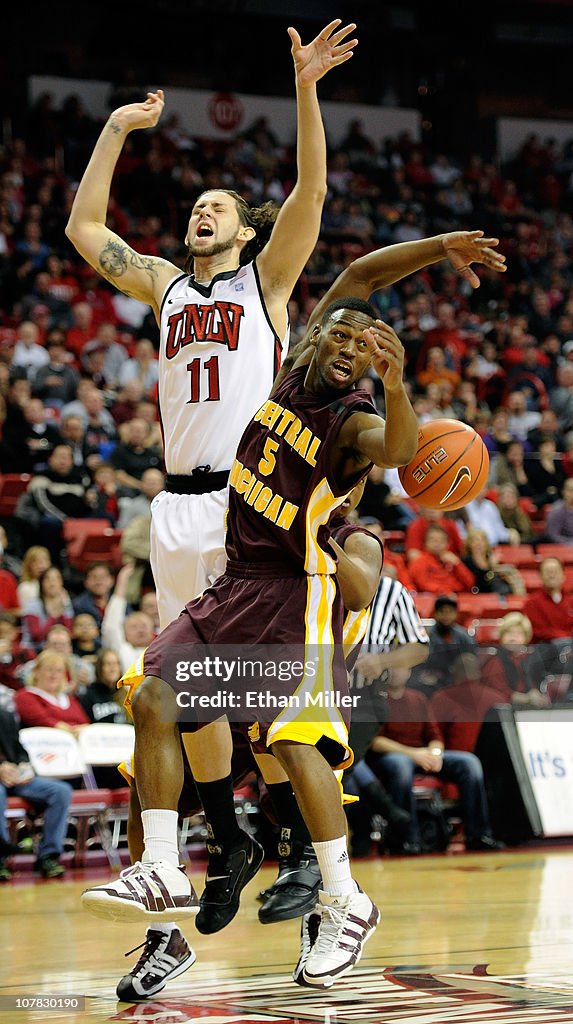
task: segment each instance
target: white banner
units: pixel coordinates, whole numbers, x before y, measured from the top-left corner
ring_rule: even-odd
[[[182,129],[193,136],[214,139],[231,139],[239,132],[246,130],[257,118],[264,117],[281,144],[291,144],[295,138],[296,112],[294,99],[165,87],[166,106],[163,118],[175,113],[179,115]],[[321,109],[330,145],[338,145],[345,134],[351,121],[360,120],[366,134],[378,148],[385,137],[407,132],[417,141],[420,137],[420,115],[417,110],[379,106],[375,107],[352,103],[323,101]],[[31,76],[28,80],[29,102],[33,104],[43,92],[51,94],[56,110],[71,95],[77,95],[90,115],[96,118],[106,118],[110,112],[108,101],[113,87],[107,82],[49,76]],[[143,101],[147,90],[157,88],[162,83],[155,83],[141,88],[141,97]]]
[[[526,713],[515,709],[516,727],[526,767],[539,812],[545,837],[573,835],[573,710],[552,710]]]
[[[533,134],[538,136],[539,140],[543,145],[548,139],[555,139],[558,143],[563,144],[573,139],[573,120],[538,119],[526,117],[499,117],[497,121],[497,144],[499,156],[502,162],[515,158],[521,147],[529,136]]]

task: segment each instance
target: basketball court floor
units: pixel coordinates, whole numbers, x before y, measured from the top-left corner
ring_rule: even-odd
[[[298,922],[261,926],[257,919],[256,892],[276,876],[273,866],[263,869],[245,890],[239,914],[227,929],[213,937],[200,936],[192,922],[185,926],[186,935],[197,954],[197,964],[145,1004],[118,1003],[114,992],[118,978],[136,961],[139,951],[125,960],[123,954],[143,941],[144,927],[114,923],[90,916],[80,908],[79,896],[84,887],[109,876],[106,868],[58,882],[14,883],[0,889],[0,1024],[21,1024],[25,1021],[148,1022],[155,1024],[402,1024],[501,1024],[573,1021],[573,848],[536,848],[513,852],[400,859],[387,858],[356,862],[354,875],[382,909],[382,921],[354,972],[327,993],[298,987],[289,979],[298,954]],[[200,891],[202,877],[199,865],[191,874]],[[45,1005],[26,1006],[26,999],[42,997]]]

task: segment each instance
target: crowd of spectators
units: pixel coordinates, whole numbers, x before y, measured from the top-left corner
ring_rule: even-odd
[[[454,153],[433,153],[406,134],[384,139],[368,138],[355,121],[340,144],[329,151],[328,192],[320,239],[290,303],[291,338],[296,343],[317,300],[346,264],[374,248],[461,228],[479,228],[498,237],[509,267],[503,276],[479,267],[480,289],[467,287],[444,261],[372,296],[379,315],[393,326],[407,349],[407,383],[420,422],[444,416],[461,418],[479,431],[490,453],[490,478],[484,492],[462,511],[448,517],[418,509],[401,489],[396,473],[373,471],[357,514],[376,531],[399,531],[402,541],[387,551],[387,564],[413,592],[449,597],[435,608],[436,631],[443,638],[454,625],[446,623],[458,595],[472,593],[522,596],[535,642],[551,643],[571,636],[571,583],[560,564],[541,563],[540,600],[529,599],[520,569],[504,561],[504,546],[545,541],[573,546],[573,139],[564,146],[531,134],[512,161],[502,165],[493,154],[475,154],[461,162]],[[0,677],[4,706],[14,704],[24,725],[42,721],[74,730],[91,720],[119,720],[122,714],[109,688],[157,632],[157,609],[148,562],[149,505],[163,485],[162,441],[157,409],[158,329],[149,307],[114,290],[78,257],[63,233],[75,188],[101,127],[74,97],[58,112],[44,96],[31,110],[27,131],[0,151],[0,473],[32,476],[13,514],[0,529]],[[168,113],[155,131],[128,136],[114,180],[107,222],[137,250],[184,265],[184,236],[192,205],[203,188],[234,188],[254,205],[268,199],[282,204],[293,184],[295,148],[280,146],[264,118],[227,143],[190,137]],[[80,576],[67,559],[64,525],[66,518],[101,518],[120,531],[126,563],[117,576],[104,557]],[[381,383],[372,376],[363,381],[383,413]],[[431,656],[417,683],[431,687],[436,668]],[[511,692],[520,691],[508,660]]]

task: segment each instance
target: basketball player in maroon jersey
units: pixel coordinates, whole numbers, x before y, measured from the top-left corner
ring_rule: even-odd
[[[314,912],[321,880],[315,853],[294,797],[286,801],[285,793],[277,804],[277,786],[272,784],[267,789],[279,832],[279,874],[272,886],[264,892],[264,900],[258,914],[262,924],[301,916],[301,950],[306,951],[313,943],[320,917]],[[383,559],[383,549],[380,540],[363,526],[346,519],[358,505],[364,490],[364,479],[350,493],[332,524],[330,543],[337,556],[337,576],[344,602],[360,610],[346,612],[343,629],[343,640],[348,671],[354,666],[367,628],[370,604],[378,585]],[[146,940],[142,945],[143,951],[128,973],[120,979],[116,989],[119,1000],[127,1002],[143,1001],[162,991],[168,981],[177,978],[195,963],[196,957],[179,928],[161,923],[147,929]],[[234,728],[231,773],[234,787],[239,789],[258,767],[248,739],[238,728]],[[144,848],[143,832],[137,787],[131,779],[128,825],[129,852],[132,864],[141,860]],[[201,812],[201,802],[187,762],[184,757],[184,782],[178,806],[179,817],[184,818]],[[292,978],[300,984],[304,982],[302,972],[305,959],[302,955]]]
[[[309,365],[305,358],[276,389],[243,434],[232,471],[227,538],[227,572],[158,637],[144,655],[146,680],[135,692],[133,706],[136,729],[136,773],[142,806],[156,816],[158,830],[145,836],[144,863],[124,872],[118,882],[85,891],[84,906],[105,916],[139,919],[183,918],[197,914],[198,902],[190,882],[178,868],[177,804],[183,778],[179,736],[176,668],[167,664],[174,645],[189,651],[202,643],[301,643],[329,653],[317,676],[333,701],[347,689],[347,678],[342,649],[343,608],[334,559],[327,551],[328,523],[350,489],[370,470],[372,463],[388,466],[407,464],[417,447],[417,422],[403,383],[404,351],[394,331],[374,318],[373,310],[364,301],[349,299],[332,304],[311,334],[315,350]],[[259,710],[249,729],[250,740],[263,738],[288,775],[315,846],[324,886],[320,896],[320,929],[302,972],[306,983],[325,988],[353,968],[380,915],[350,876],[343,814],[332,769],[346,767],[353,757],[347,746],[347,715],[343,710],[316,723],[290,707],[277,714]],[[383,383],[387,411],[385,423],[375,412],[370,397],[354,388],[371,363]],[[208,693],[204,678],[185,683],[190,692],[200,697]],[[313,684],[304,676],[298,683],[300,693]],[[252,862],[253,852],[245,848],[244,857]],[[191,760],[193,774],[203,770]],[[166,722],[166,704],[174,720]]]

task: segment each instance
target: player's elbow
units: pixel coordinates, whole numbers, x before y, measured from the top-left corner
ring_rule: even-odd
[[[408,465],[415,457],[418,449],[417,437],[411,438],[413,439],[404,438],[400,445],[399,449],[395,454],[394,468],[397,468]]]
[[[79,226],[76,217],[75,218],[72,212],[65,227],[65,235],[74,245],[79,241],[80,233]]]

